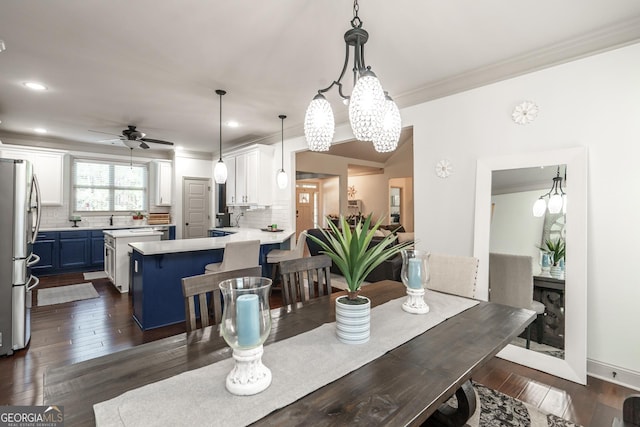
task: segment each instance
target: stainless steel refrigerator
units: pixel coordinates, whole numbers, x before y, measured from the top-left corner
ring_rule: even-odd
[[[31,251],[38,232],[40,220],[40,196],[38,184],[30,162],[23,160],[0,159],[0,235],[1,239],[0,248],[0,355],[11,355],[14,351],[26,347],[31,337],[30,321],[31,303],[31,292],[39,283],[38,279],[30,273],[30,267],[38,263],[39,257]]]

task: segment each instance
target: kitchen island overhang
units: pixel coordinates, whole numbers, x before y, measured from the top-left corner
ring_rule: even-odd
[[[240,229],[237,233],[221,237],[216,237],[131,243],[131,281],[130,294],[132,298],[134,319],[143,330],[151,329],[178,323],[185,321],[184,299],[181,287],[181,278],[204,274],[205,265],[210,263],[221,262],[226,244],[233,241],[260,240],[259,263],[262,267],[263,277],[270,277],[270,269],[266,261],[267,253],[273,249],[287,249],[293,231],[274,233],[250,229]]]

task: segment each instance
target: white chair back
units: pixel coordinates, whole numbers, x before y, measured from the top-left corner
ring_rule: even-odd
[[[439,291],[474,299],[478,266],[478,259],[473,257],[431,253],[429,259],[429,266],[430,280],[427,286],[428,289]]]

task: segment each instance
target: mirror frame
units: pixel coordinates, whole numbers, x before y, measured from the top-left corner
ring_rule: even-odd
[[[476,290],[476,298],[488,301],[488,273],[491,212],[491,184],[493,171],[551,165],[566,164],[568,172],[568,201],[566,235],[571,247],[566,256],[567,276],[565,283],[565,356],[564,360],[509,344],[497,356],[581,384],[586,384],[587,294],[587,154],[585,146],[551,151],[524,153],[477,159],[474,240],[474,256],[479,259],[479,263]]]

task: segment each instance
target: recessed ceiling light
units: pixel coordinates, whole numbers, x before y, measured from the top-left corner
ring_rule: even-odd
[[[227,124],[228,127],[234,128],[239,127],[239,123],[235,121],[228,121]]]
[[[34,131],[37,133],[42,134],[46,134],[47,132],[48,131],[44,128],[34,128]]]
[[[175,146],[174,150],[177,151],[181,151],[183,150],[183,146],[178,145],[176,146]]]
[[[25,81],[24,86],[33,90],[42,91],[40,90],[45,90],[48,88],[47,87],[40,83],[34,82],[26,82]]]
[[[6,49],[5,44],[3,40],[0,40],[0,52],[4,51]]]

